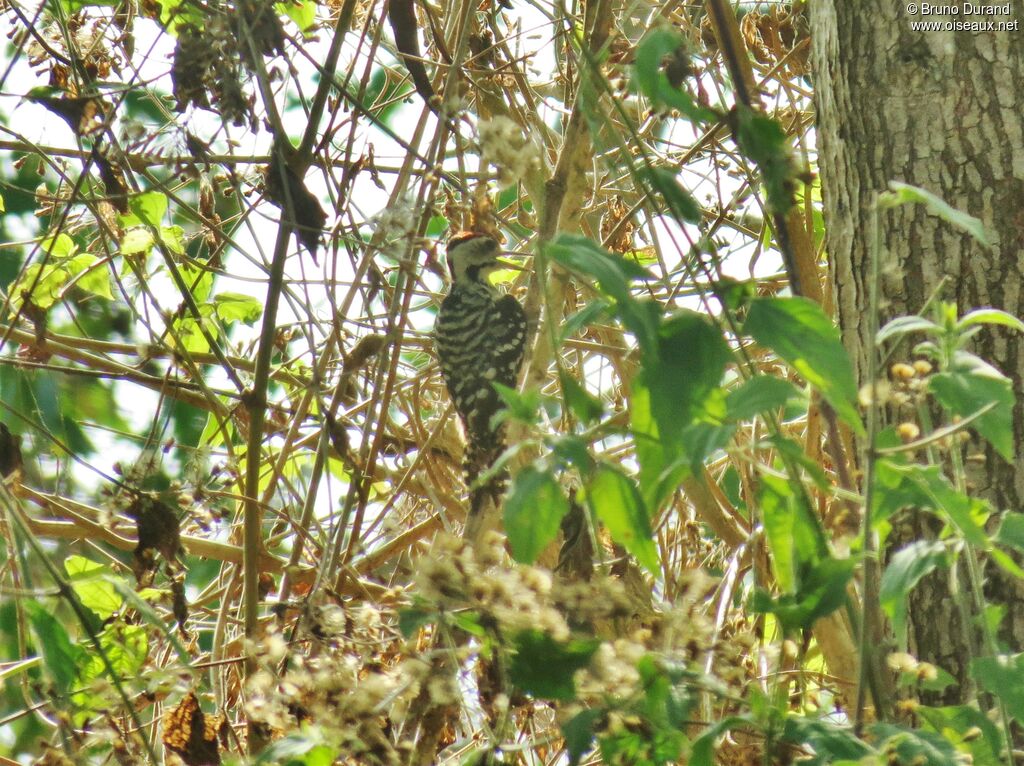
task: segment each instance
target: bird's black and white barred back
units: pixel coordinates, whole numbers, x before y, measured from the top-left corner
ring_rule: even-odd
[[[467,441],[466,478],[468,487],[497,459],[504,447],[502,427],[494,424],[494,416],[505,406],[492,383],[514,387],[523,361],[527,337],[527,321],[522,307],[512,296],[500,294],[487,280],[489,274],[500,267],[498,242],[485,235],[463,232],[448,241],[448,260],[453,285],[442,303],[434,330],[434,340],[444,380],[465,429]],[[500,479],[472,494],[471,512],[477,511],[484,495],[501,492]]]

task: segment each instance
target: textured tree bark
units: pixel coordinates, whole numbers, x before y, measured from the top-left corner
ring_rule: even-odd
[[[1019,32],[911,31],[911,20],[948,21],[955,17],[909,17],[906,3],[887,0],[815,0],[809,4],[820,169],[827,225],[827,245],[840,327],[861,383],[866,383],[870,273],[869,247],[873,197],[893,179],[923,187],[982,220],[995,244],[989,250],[918,206],[903,206],[881,217],[882,265],[880,324],[902,314],[919,312],[945,278],[939,297],[956,302],[961,311],[989,305],[1023,315],[1022,276],[1024,265],[1024,39]],[[987,329],[976,338],[971,349],[1013,377],[1018,398],[1013,420],[1018,459],[1010,465],[985,444],[969,443],[964,452],[984,452],[985,460],[971,474],[972,490],[991,501],[996,509],[1020,511],[1024,494],[1024,402],[1019,385],[1024,375],[1022,338],[1002,329]],[[971,636],[951,595],[949,573],[938,573],[922,582],[911,600],[911,651],[964,680]],[[1001,637],[1014,652],[1024,648],[1024,589],[991,566],[987,570],[986,596],[1008,608]],[[1024,22],[1024,12],[1014,3],[1009,17],[960,19]],[[960,702],[970,686],[949,690],[938,702]],[[924,520],[914,519],[908,525],[915,535],[932,534]]]

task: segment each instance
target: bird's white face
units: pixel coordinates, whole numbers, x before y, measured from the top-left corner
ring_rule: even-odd
[[[486,235],[473,233],[460,233],[451,238],[448,243],[447,250],[449,268],[454,282],[479,281],[486,282],[487,276],[502,267],[498,259],[500,248],[496,240]]]

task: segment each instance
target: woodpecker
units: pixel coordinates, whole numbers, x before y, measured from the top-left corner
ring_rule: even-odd
[[[447,244],[447,257],[452,285],[441,305],[434,331],[434,341],[444,380],[463,424],[468,447],[465,465],[467,487],[472,487],[478,476],[492,465],[504,447],[502,428],[493,423],[494,416],[505,406],[493,383],[514,387],[523,361],[527,336],[527,320],[522,306],[510,295],[502,295],[488,282],[488,276],[500,267],[498,243],[492,237],[472,232],[462,232],[452,237]],[[471,492],[470,513],[477,513],[486,494],[497,497],[503,486],[503,479],[499,478]]]

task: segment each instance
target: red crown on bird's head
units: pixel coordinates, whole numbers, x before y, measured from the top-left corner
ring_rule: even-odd
[[[450,249],[456,246],[475,239],[487,237],[489,236],[481,232],[469,231],[461,231],[452,235],[447,242],[447,248]]]

